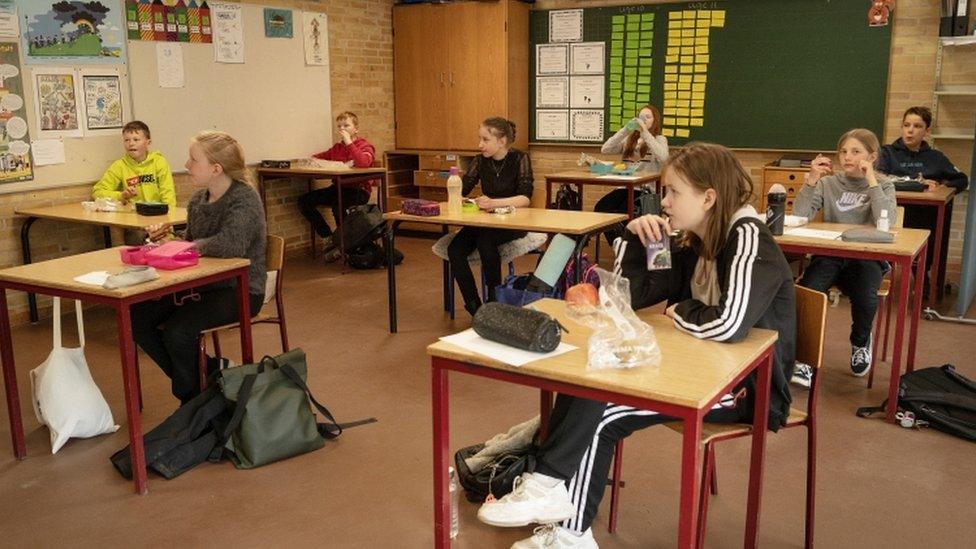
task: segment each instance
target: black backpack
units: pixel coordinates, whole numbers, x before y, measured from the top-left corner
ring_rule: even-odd
[[[464,489],[466,498],[470,503],[483,503],[490,492],[495,499],[503,497],[513,490],[514,481],[524,473],[534,472],[536,465],[536,455],[538,448],[534,446],[496,456],[477,473],[472,473],[464,460],[475,455],[484,448],[485,444],[478,444],[460,449],[455,454],[455,468],[459,484]]]
[[[368,270],[386,266],[387,258],[382,246],[374,242],[368,242],[347,252],[347,265],[355,269],[364,270]],[[404,257],[403,253],[394,248],[394,260],[396,266],[403,262]]]
[[[946,364],[940,367],[932,367],[914,371],[901,376],[898,401],[900,410],[913,412],[918,420],[927,421],[934,428],[976,442],[976,383],[957,372],[952,364]],[[885,409],[887,399],[881,406],[860,408],[856,411],[858,416],[865,417]]]
[[[339,228],[344,248],[350,250],[375,240],[381,236],[386,225],[383,217],[383,213],[376,204],[367,204],[349,208],[343,217],[343,221]]]
[[[567,184],[561,184],[555,196],[555,208],[561,210],[569,210],[580,211],[582,208],[580,193]]]

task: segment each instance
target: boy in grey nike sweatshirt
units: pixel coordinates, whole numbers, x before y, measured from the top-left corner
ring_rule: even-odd
[[[855,129],[844,134],[838,142],[838,158],[843,169],[841,173],[832,174],[832,161],[822,154],[814,160],[794,203],[793,213],[798,216],[811,217],[819,210],[824,210],[824,222],[874,225],[885,210],[891,226],[895,224],[896,200],[894,183],[884,175],[875,173],[873,166],[878,157],[879,143],[875,135],[867,129]],[[871,331],[878,303],[877,292],[884,274],[888,269],[887,263],[873,260],[844,259],[815,255],[804,272],[800,285],[823,292],[836,284],[851,300],[852,325],[850,340],[852,346],[851,367],[852,373],[859,377],[867,374],[871,366]]]

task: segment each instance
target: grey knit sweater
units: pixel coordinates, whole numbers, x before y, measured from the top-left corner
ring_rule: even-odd
[[[249,293],[264,296],[266,280],[266,226],[261,201],[255,190],[243,182],[234,181],[224,195],[213,203],[208,203],[209,191],[204,189],[195,192],[189,201],[185,239],[196,243],[196,247],[203,256],[226,258],[244,258],[250,260],[249,279]]]
[[[833,223],[862,224],[875,225],[883,210],[888,210],[889,225],[895,226],[896,206],[895,186],[889,178],[882,174],[876,174],[878,185],[871,188],[865,178],[849,178],[843,174],[833,174],[820,179],[814,187],[803,183],[794,201],[793,210],[794,215],[811,218],[820,209],[824,209],[824,222]]]

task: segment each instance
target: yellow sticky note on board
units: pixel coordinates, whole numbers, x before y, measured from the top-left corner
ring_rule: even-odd
[[[685,138],[690,136],[690,131],[687,129],[677,129],[675,133],[675,136],[681,138]]]
[[[698,73],[703,73],[707,72],[707,64],[696,64],[695,67],[695,72]]]
[[[707,27],[709,26],[711,22],[709,18],[699,18],[696,23],[697,28],[698,27]]]
[[[695,21],[691,19],[687,19],[683,21],[682,22],[682,28],[685,29],[694,29],[695,27]]]
[[[694,75],[694,82],[699,82],[703,83],[707,82],[707,75],[705,74],[698,74]]]
[[[707,43],[703,45],[696,45],[693,51],[697,54],[708,54],[709,52],[708,46]]]
[[[682,108],[686,108],[690,107],[689,101],[685,100],[679,100],[677,106],[677,107]]]
[[[677,84],[675,83],[669,82],[665,82],[663,86],[663,88],[665,91],[678,89],[677,88]]]
[[[690,121],[689,118],[678,118],[676,126],[688,126]]]
[[[674,91],[666,91],[664,94],[665,100],[666,98],[666,103],[671,100],[677,99],[677,96],[678,92]]]
[[[679,82],[686,82],[688,83],[692,82],[692,75],[680,75],[679,78]]]
[[[694,37],[695,33],[694,29],[682,29],[681,32],[681,36],[684,37]]]
[[[680,56],[680,62],[682,63],[693,64],[694,62],[694,56]]]
[[[680,39],[681,41],[681,45],[686,45],[691,46],[689,45],[694,45],[697,38],[690,38],[692,37],[684,38],[684,37]]]
[[[662,134],[667,137],[674,137],[675,133],[673,129],[669,128],[666,128],[662,130]]]
[[[695,10],[683,10],[682,12],[685,19],[692,19],[694,18],[696,14]],[[724,15],[724,10],[723,12],[723,17]]]
[[[713,19],[720,18],[720,19],[724,19],[726,14],[726,10],[713,10],[711,15]]]
[[[703,117],[703,109],[691,109],[690,114],[693,117]]]
[[[665,82],[677,82],[678,80],[678,76],[680,75],[674,74],[666,74],[665,77]]]
[[[680,46],[681,44],[681,40],[680,36],[674,35],[670,35],[668,38],[668,46],[671,47],[676,46]]]
[[[705,96],[704,92],[693,92],[692,95],[692,100],[700,101],[704,101],[705,97]]]
[[[705,83],[694,83],[692,86],[692,90],[696,92],[704,92],[705,90]]]
[[[699,63],[703,63],[707,64],[710,60],[710,56],[708,55],[697,55],[696,58],[696,62]]]
[[[679,47],[668,47],[667,50],[667,55],[677,55],[681,53],[681,48]]]
[[[665,118],[664,120],[664,124],[670,126],[676,125],[674,123],[674,118]]]
[[[705,38],[709,37],[710,30],[707,28],[698,28],[697,31],[696,36]]]
[[[689,83],[679,82],[677,85],[677,89],[680,90],[690,90],[690,88],[691,84]]]
[[[669,30],[674,29],[680,29],[681,27],[681,23],[683,23],[679,20],[672,19],[668,21],[668,28]]]
[[[711,16],[712,11],[710,10],[698,10],[697,14],[699,18],[710,18]]]
[[[666,56],[666,63],[677,63],[679,59],[679,55],[670,55]]]
[[[680,73],[689,73],[687,74],[693,73],[693,66],[691,65],[681,65],[680,68]]]
[[[666,66],[665,67],[665,72],[666,74],[673,73],[677,73],[678,71],[678,66],[676,65],[668,65]]]
[[[686,90],[682,91],[678,91],[678,98],[681,99],[686,100],[690,99],[690,96],[691,92]]]
[[[694,53],[694,47],[690,46],[681,46],[680,51],[681,55],[693,55]]]
[[[713,20],[711,27],[718,27],[720,28],[725,26],[725,21],[726,20],[723,19],[719,20]]]
[[[693,100],[691,101],[690,102],[690,106],[694,108],[703,108],[704,104],[704,100]]]
[[[690,113],[689,109],[685,108],[680,108],[676,110],[676,115],[679,116],[684,117],[688,117]]]
[[[703,119],[701,118],[692,118],[691,121],[691,126],[695,127],[699,127],[703,126]]]
[[[681,11],[673,11],[668,13],[669,20],[679,20],[684,18],[684,13]]]
[[[697,36],[696,36],[694,40],[694,45],[707,45],[708,41],[707,37]]]

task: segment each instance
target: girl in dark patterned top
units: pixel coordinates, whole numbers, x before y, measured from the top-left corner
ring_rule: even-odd
[[[515,124],[504,118],[495,117],[484,120],[479,130],[479,149],[482,155],[474,157],[463,177],[463,195],[467,196],[480,181],[482,194],[475,201],[481,210],[490,210],[504,206],[523,207],[529,206],[533,188],[533,178],[530,161],[527,153],[510,147],[515,138]],[[475,250],[479,251],[481,267],[488,287],[489,302],[494,300],[496,286],[501,283],[501,259],[498,247],[502,244],[525,236],[525,231],[471,227],[463,227],[447,247],[452,272],[464,299],[465,309],[473,315],[482,303],[467,257]]]

